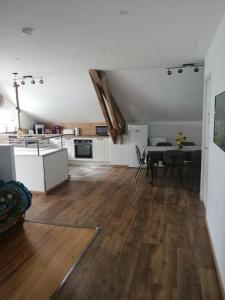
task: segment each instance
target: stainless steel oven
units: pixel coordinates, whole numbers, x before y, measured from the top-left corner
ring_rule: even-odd
[[[75,158],[86,159],[92,159],[93,157],[92,140],[74,140],[75,154]]]

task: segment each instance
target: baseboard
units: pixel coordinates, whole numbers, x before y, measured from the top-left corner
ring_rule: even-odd
[[[68,182],[69,182],[70,178],[67,179],[61,182],[55,186],[46,191],[32,191],[31,190],[32,194],[37,195],[46,195],[52,192],[61,186]]]
[[[128,168],[128,165],[110,165],[114,168]]]
[[[215,266],[217,275],[219,282],[222,294],[223,299],[225,300],[225,286],[224,288],[223,283],[221,275],[219,269],[217,260],[214,247],[213,244],[213,243],[209,229],[208,223],[206,217],[205,219],[206,227],[210,243],[210,245],[212,252]]]

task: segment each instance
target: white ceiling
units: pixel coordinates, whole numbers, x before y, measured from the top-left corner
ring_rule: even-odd
[[[20,88],[21,107],[28,112],[38,118],[55,122],[70,121],[101,121],[102,117],[91,82],[88,75],[88,69],[93,68],[108,70],[114,70],[161,67],[191,62],[202,62],[204,57],[225,10],[225,0],[219,0],[88,0],[9,0],[0,2],[0,92],[12,100],[14,99],[11,83],[11,73],[16,71],[22,74],[44,75],[46,84],[42,86],[32,87],[25,86]],[[28,36],[21,33],[21,29],[29,25],[35,29],[32,35]],[[128,14],[120,15],[119,10],[126,10]]]

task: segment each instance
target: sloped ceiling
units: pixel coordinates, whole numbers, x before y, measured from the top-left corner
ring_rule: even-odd
[[[199,72],[195,73],[192,68],[184,69],[183,74],[178,74],[176,69],[171,76],[168,76],[165,70],[161,68],[153,68],[149,69],[141,69],[107,72],[108,80],[114,95],[121,110],[128,122],[137,121],[198,121],[202,120],[203,92],[204,68],[200,68]]]
[[[211,41],[225,10],[225,2],[221,0],[167,0],[116,0],[112,1],[98,0],[9,0],[0,2],[0,91],[7,98],[14,101],[14,93],[12,87],[12,72],[18,72],[23,75],[44,75],[45,85],[40,85],[20,87],[21,108],[37,119],[54,122],[91,122],[103,120],[88,73],[88,69],[93,68],[101,69],[110,71],[111,84],[119,97],[128,89],[115,88],[115,82],[121,81],[114,76],[122,77],[125,82],[132,79],[129,74],[122,75],[116,71],[127,69],[132,70],[141,68],[150,69],[156,67],[162,67],[191,62],[202,62]],[[146,99],[149,95],[151,101],[156,101],[156,93],[143,92],[143,87],[135,84],[135,97]],[[126,117],[138,119],[143,117],[143,111],[138,111],[140,106],[132,100],[133,111],[138,112],[136,117],[123,106]],[[33,35],[25,35],[21,33],[22,28],[27,26],[34,27]],[[154,118],[160,120],[165,114],[154,108]],[[178,112],[186,110],[184,105]],[[127,97],[127,106],[131,97]]]

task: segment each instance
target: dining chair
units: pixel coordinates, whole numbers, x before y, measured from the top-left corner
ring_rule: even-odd
[[[142,156],[139,148],[137,145],[135,146],[137,159],[139,165],[136,172],[135,176],[136,182],[137,183],[141,172],[143,167],[146,163],[146,156],[145,152],[143,152]]]
[[[158,152],[152,152],[151,154],[150,152],[149,163],[149,168],[151,169],[152,179],[151,184],[155,183],[154,182],[154,179],[157,183],[157,178],[158,170],[160,167],[164,167],[165,166],[159,163],[163,161],[163,154]],[[158,142],[156,145],[156,146],[161,147],[172,146],[172,144],[168,142]]]
[[[163,165],[165,166],[163,178],[163,184],[165,184],[166,179],[168,171],[169,170],[173,178],[176,180],[175,172],[177,172],[179,176],[179,179],[183,186],[184,186],[183,175],[184,157],[185,159],[184,152],[180,150],[168,150],[164,152]]]
[[[159,142],[155,145],[157,146],[161,146],[159,147],[166,146],[171,146],[173,145],[169,142]]]
[[[197,150],[192,152],[191,161],[191,185],[193,188],[195,178],[198,173],[199,173],[200,176],[201,166],[201,150]]]
[[[182,142],[182,145],[185,146],[195,146],[195,143],[193,142]]]

